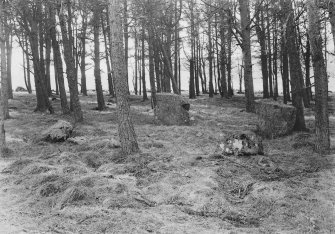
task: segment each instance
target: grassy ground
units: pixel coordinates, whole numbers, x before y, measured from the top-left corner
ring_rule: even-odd
[[[275,140],[264,140],[265,156],[239,157],[229,157],[220,155],[219,144],[230,134],[238,131],[255,130],[256,115],[244,112],[244,98],[236,97],[230,100],[202,97],[191,101],[192,126],[163,126],[154,124],[154,118],[149,102],[141,102],[141,98],[131,97],[132,113],[141,153],[127,158],[123,157],[118,146],[116,107],[114,103],[109,103],[107,110],[102,112],[95,111],[95,96],[81,97],[86,121],[75,126],[73,136],[82,141],[78,144],[67,142],[54,144],[38,141],[40,133],[59,119],[72,120],[67,116],[60,115],[59,101],[54,101],[55,115],[32,113],[35,104],[34,97],[26,94],[16,94],[14,100],[10,102],[12,118],[6,122],[7,139],[11,150],[6,158],[1,160],[7,162],[0,178],[1,199],[12,200],[11,209],[0,214],[0,224],[6,220],[13,225],[21,224],[20,229],[30,233],[211,233],[335,233],[335,175],[334,150],[330,156],[320,156],[313,152],[313,133],[298,133]],[[313,130],[313,112],[307,109],[306,116],[307,125]],[[268,168],[261,166],[265,161],[273,165]]]

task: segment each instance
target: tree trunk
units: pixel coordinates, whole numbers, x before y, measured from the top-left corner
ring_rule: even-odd
[[[68,103],[66,93],[64,82],[63,67],[63,62],[61,56],[60,48],[59,43],[57,39],[56,25],[56,21],[55,16],[56,18],[56,13],[54,8],[51,8],[50,13],[51,24],[50,31],[50,36],[51,38],[54,57],[55,74],[57,82],[59,88],[61,104],[62,112],[64,114],[68,114],[70,111],[68,105]]]
[[[227,77],[228,93],[228,97],[232,97],[234,94],[234,92],[232,86],[232,78],[231,74],[232,70],[232,29],[232,15],[231,10],[228,10],[228,25],[227,44]]]
[[[310,76],[310,59],[311,55],[310,42],[309,34],[307,33],[306,45],[305,60],[305,71],[306,69],[305,76],[306,88],[307,94],[309,101],[312,100],[312,92]]]
[[[9,117],[8,100],[8,83],[7,74],[6,53],[6,33],[8,33],[9,32],[4,29],[3,19],[4,21],[4,15],[3,4],[5,3],[0,3],[2,5],[0,11],[0,43],[1,61],[0,66],[1,64],[1,83],[0,96],[1,98],[0,103],[1,107],[0,112],[0,149],[2,154],[2,151],[6,145],[5,141],[4,120],[8,119]]]
[[[208,30],[207,34],[208,38],[208,52],[209,70],[209,97],[213,97],[214,95],[213,78],[213,64],[212,59],[213,57],[212,52],[213,54],[212,47],[212,37],[211,32],[212,34],[211,23],[211,16],[210,18],[211,11],[210,13],[211,7],[210,9],[211,4],[211,0],[209,1],[208,12],[208,17],[209,15],[208,21],[208,25],[207,30]]]
[[[284,104],[288,104],[286,103],[290,100],[289,89],[289,72],[287,47],[284,29],[283,24],[285,23],[285,19],[281,19],[281,27],[282,25],[281,32],[281,73],[283,89],[283,100]]]
[[[321,26],[320,23],[321,19],[318,7],[315,0],[308,0],[307,3],[308,10],[309,28],[310,43],[311,47],[313,65],[314,69],[315,87],[315,116],[316,138],[316,151],[320,153],[328,153],[330,148],[329,122],[328,103],[328,83],[327,72],[323,55],[323,51],[322,38],[320,30]]]
[[[31,25],[31,29],[29,37],[31,50],[33,61],[34,72],[35,86],[37,101],[37,106],[35,110],[35,111],[39,111],[43,112],[49,109],[50,112],[52,112],[52,108],[49,101],[45,82],[44,63],[40,62],[39,51],[38,29],[37,21],[33,20],[32,19]],[[41,67],[42,63],[44,65]]]
[[[332,1],[329,1],[329,20],[331,25],[331,29],[333,38],[334,48],[334,52],[335,50],[335,2],[334,0],[330,0]]]
[[[59,18],[62,34],[63,43],[64,49],[64,55],[66,66],[66,71],[68,80],[68,84],[70,92],[70,105],[72,102],[72,109],[71,108],[69,109],[73,110],[74,118],[76,122],[82,122],[83,120],[83,114],[81,108],[81,106],[78,94],[78,85],[76,77],[75,65],[75,61],[73,56],[72,45],[72,36],[69,31],[69,35],[67,30],[64,16],[63,12],[59,14]],[[68,25],[68,28],[71,28],[71,25]]]
[[[85,13],[83,16],[81,32],[81,39],[80,37],[81,45],[80,63],[81,77],[81,93],[85,96],[87,96],[87,90],[86,71],[86,42],[87,24],[87,18],[86,20],[87,15]]]
[[[49,97],[50,97],[52,93],[51,86],[51,77],[50,73],[51,55],[51,45],[50,30],[47,30],[46,33],[45,40],[46,50],[46,57],[45,61],[46,69],[46,78],[47,92]],[[50,27],[49,22],[47,25],[49,29]]]
[[[126,72],[126,77],[127,77],[126,81],[129,88],[129,83],[128,66],[128,53],[129,45],[128,47],[129,42],[128,27],[128,2],[127,0],[123,0],[124,2],[124,13],[123,17],[124,35],[124,40],[125,54]],[[128,92],[129,94],[129,89]]]
[[[267,9],[267,38],[268,56],[268,67],[269,89],[269,93],[270,97],[273,97],[273,88],[272,65],[272,52],[271,39],[270,22],[270,13],[269,8],[267,3],[266,11]]]
[[[239,0],[240,8],[241,19],[242,41],[242,48],[244,64],[244,79],[245,87],[246,107],[246,111],[249,112],[255,112],[254,96],[253,79],[252,72],[251,49],[251,40],[250,15],[249,0]]]
[[[227,83],[226,70],[226,38],[224,25],[223,21],[220,28],[221,44],[221,53],[220,58],[221,64],[220,69],[221,67],[221,96],[226,98],[230,97],[228,95]],[[224,19],[222,15],[222,17],[222,22]]]
[[[162,92],[162,81],[161,76],[162,78],[161,69],[161,61],[159,53],[159,49],[155,46],[154,47],[154,55],[155,69],[156,79],[157,87],[157,91],[158,93]]]
[[[152,31],[149,27],[148,31],[148,35],[149,57],[149,74],[151,90],[151,97],[152,109],[156,110],[155,109],[155,108],[157,104],[156,94],[155,77],[155,73],[154,54],[153,42],[154,40],[153,29]]]
[[[13,99],[12,79],[12,46],[13,36],[10,30],[10,28],[8,29],[6,29],[6,41],[7,59],[7,81],[8,95],[8,99]],[[8,25],[7,26],[8,28]]]
[[[135,69],[134,74],[135,72],[134,81],[134,89],[135,95],[138,95],[138,43],[137,32],[135,28],[134,32],[135,31],[134,33],[135,47],[134,60],[135,58]],[[156,66],[155,67],[156,69]]]
[[[195,68],[194,66],[195,60],[194,62],[195,52],[195,42],[194,37],[195,37],[194,18],[194,14],[193,7],[194,3],[193,0],[190,4],[190,11],[191,19],[190,17],[191,31],[191,56],[189,60],[189,69],[190,75],[189,88],[189,97],[190,99],[194,99],[196,98],[195,87],[195,76],[194,72]]]
[[[115,97],[114,80],[112,66],[113,66],[111,63],[111,72],[109,77],[108,75],[108,80],[109,94],[113,97]],[[107,11],[106,18],[107,24],[106,33],[108,37],[109,45],[111,42],[110,28],[109,23],[109,13],[107,8]],[[109,58],[111,62],[112,60],[112,55],[110,45],[109,47]],[[128,82],[127,83],[128,85]]]
[[[287,47],[290,65],[290,72],[292,92],[292,104],[296,107],[297,111],[295,129],[296,131],[306,130],[304,115],[303,98],[303,85],[302,83],[303,77],[298,48],[296,42],[297,34],[295,29],[294,14],[291,1],[289,0],[285,0],[284,11],[287,17],[286,37]]]
[[[279,95],[278,90],[278,52],[277,54],[278,48],[278,41],[277,37],[278,37],[277,23],[277,19],[275,16],[274,23],[273,40],[273,64],[274,82],[274,100],[278,100],[277,99]]]
[[[126,67],[124,53],[123,42],[123,38],[122,21],[119,13],[120,5],[119,0],[109,0],[110,19],[111,41],[112,58],[112,62],[115,80],[115,87],[117,100],[118,114],[118,129],[119,135],[122,151],[126,154],[130,154],[138,152],[139,148],[137,143],[137,139],[130,115],[130,110],[128,93],[129,91],[126,79]]]
[[[23,53],[25,53],[25,54],[26,64],[27,62],[26,66],[27,78],[26,85],[28,93],[31,94],[32,92],[31,84],[30,67],[30,62],[29,55],[30,54],[26,53],[27,52],[29,51],[29,44],[27,35],[24,35],[24,47],[25,49],[23,50],[27,51]]]
[[[114,90],[114,88],[112,76],[111,66],[109,58],[110,58],[110,54],[108,48],[107,34],[107,30],[105,28],[104,19],[105,18],[101,17],[101,21],[102,29],[104,40],[105,54],[105,58],[107,70],[108,81],[109,87],[109,95],[110,93],[111,97],[115,97]],[[108,21],[107,24],[108,26]]]
[[[269,98],[269,89],[268,85],[269,80],[268,71],[268,59],[267,55],[266,38],[265,32],[264,21],[263,11],[259,9],[259,14],[257,14],[255,18],[256,18],[256,32],[261,49],[261,68],[262,72],[263,88],[263,98]],[[261,17],[258,15],[261,14]],[[259,4],[261,3],[256,3]]]
[[[99,5],[94,7],[93,16],[93,21],[94,41],[94,70],[95,82],[97,98],[98,106],[98,110],[101,111],[105,109],[105,104],[102,87],[101,80],[100,56],[100,36],[99,38],[100,32],[100,15],[102,11]]]
[[[142,26],[142,77],[143,93],[143,101],[148,100],[146,86],[146,80],[145,63],[145,33],[144,26]]]

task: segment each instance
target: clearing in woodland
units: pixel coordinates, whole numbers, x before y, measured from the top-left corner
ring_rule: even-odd
[[[215,97],[211,99],[203,96],[191,101],[191,126],[168,126],[156,125],[149,101],[142,103],[140,97],[131,96],[131,110],[141,152],[126,158],[121,154],[118,142],[116,104],[110,103],[104,112],[95,111],[96,104],[94,94],[81,98],[85,121],[75,126],[71,141],[60,143],[49,143],[39,140],[40,133],[60,119],[71,121],[70,117],[61,115],[59,100],[52,101],[56,111],[54,115],[34,113],[35,99],[33,95],[17,94],[10,102],[10,119],[6,121],[7,141],[10,149],[6,158],[0,159],[1,176],[0,183],[0,233],[188,233],[335,233],[335,179],[334,148],[331,155],[321,156],[313,152],[314,142],[314,114],[310,108],[306,112],[306,122],[311,132],[297,132],[289,136],[271,140],[263,140],[265,155],[242,157],[222,155],[219,146],[229,134],[255,129],[256,115],[244,112],[244,98],[236,96],[229,100]],[[334,125],[334,116],[331,116],[331,125]]]

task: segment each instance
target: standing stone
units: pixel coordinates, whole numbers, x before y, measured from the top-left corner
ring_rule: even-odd
[[[73,130],[73,126],[68,122],[63,120],[59,120],[56,124],[53,125],[43,132],[42,133],[42,140],[52,142],[62,142],[69,138]]]
[[[189,114],[190,104],[186,102],[182,96],[174,94],[166,93],[160,93],[158,94],[157,95],[157,105],[155,109],[155,116],[159,123],[161,123],[165,125],[189,125],[190,123],[190,119]]]
[[[257,127],[258,133],[264,137],[270,138],[274,138],[290,134],[293,130],[295,124],[296,116],[296,108],[290,105],[283,104],[272,100],[268,99],[255,100],[256,106],[256,114],[258,114],[258,118]]]

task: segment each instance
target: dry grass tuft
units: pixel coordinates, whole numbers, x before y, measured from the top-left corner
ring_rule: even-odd
[[[10,164],[9,166],[4,169],[3,169],[2,173],[17,174],[19,173],[26,167],[30,164],[34,162],[33,160],[29,159],[19,159]]]
[[[84,162],[87,167],[95,169],[99,168],[103,163],[103,156],[98,152],[88,151],[90,152],[86,152],[82,153],[81,157],[83,162]]]
[[[39,174],[47,172],[51,170],[52,170],[56,169],[49,166],[43,164],[35,163],[36,164],[31,164],[26,167],[22,170],[22,174],[27,175],[32,175]]]
[[[88,205],[93,203],[95,199],[94,193],[92,190],[85,187],[69,187],[62,195],[57,203],[56,207],[60,209],[62,209],[67,206],[71,206],[73,205],[77,206]]]
[[[69,166],[64,166],[62,169],[62,173],[67,174],[79,175],[83,175],[88,173],[88,169],[84,166],[80,165],[67,165]]]

